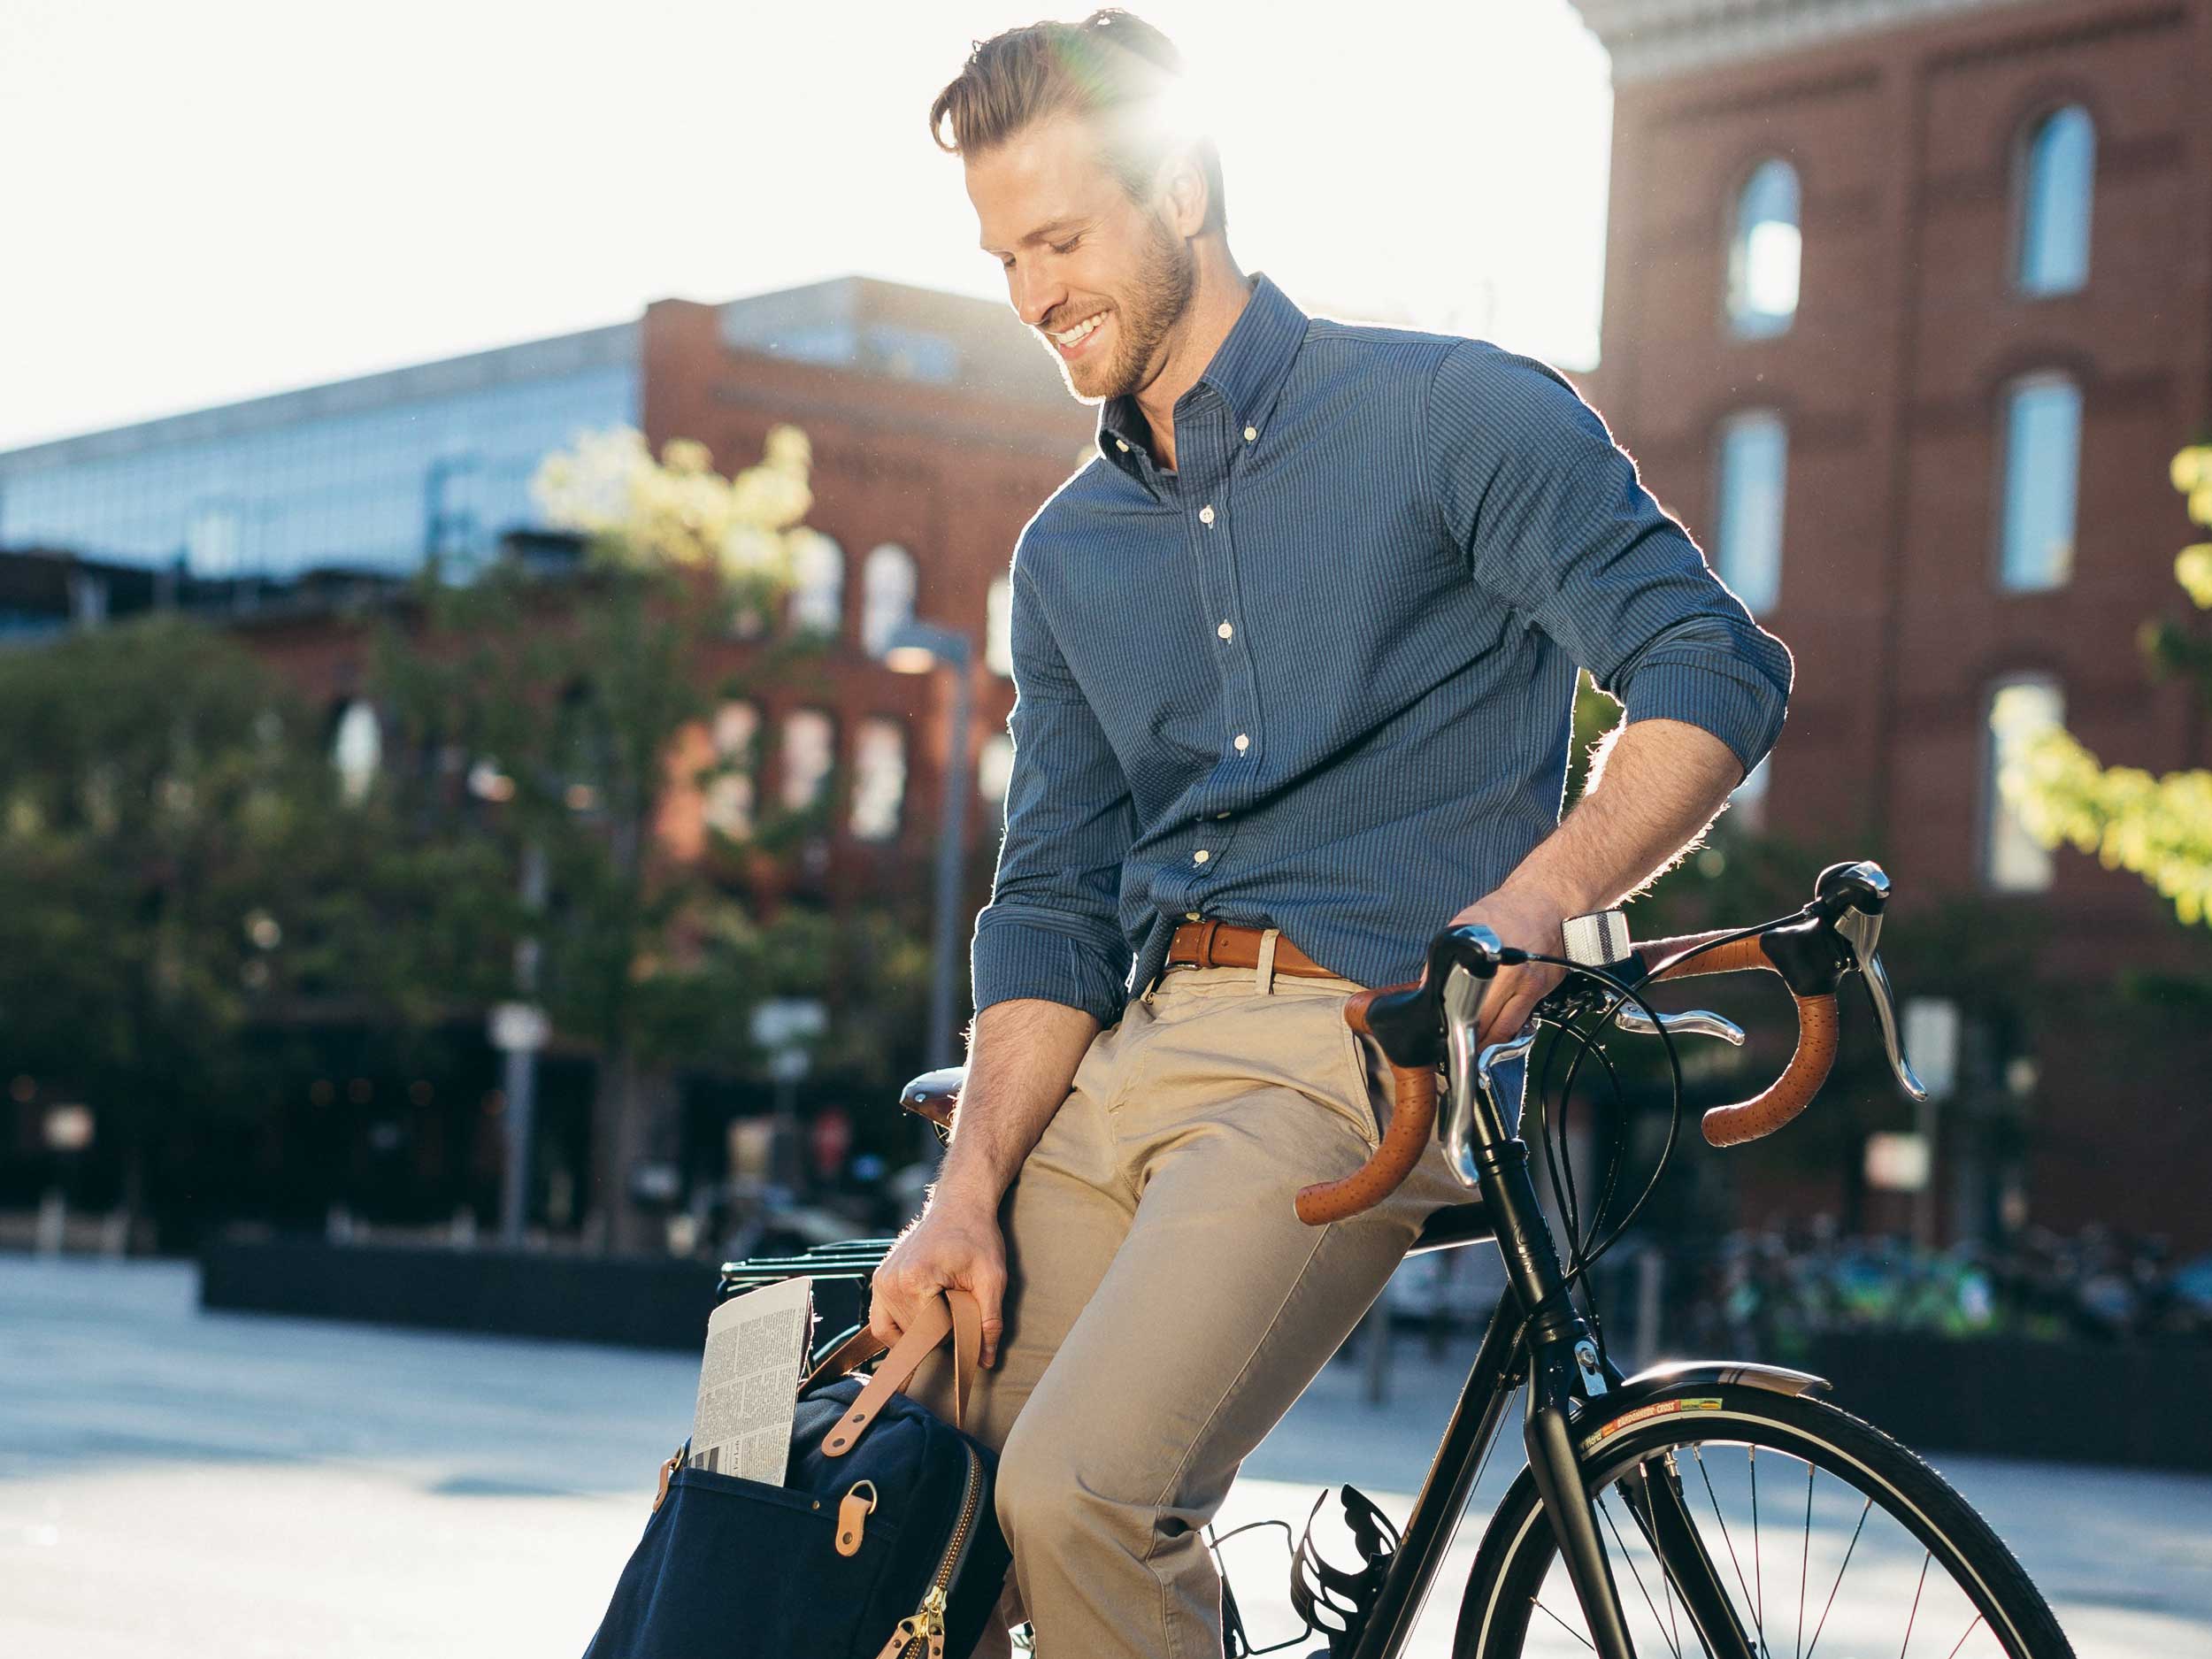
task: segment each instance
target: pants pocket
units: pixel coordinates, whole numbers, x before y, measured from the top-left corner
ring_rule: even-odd
[[[1339,1041],[1341,1100],[1354,1125],[1371,1150],[1379,1147],[1384,1132],[1385,1114],[1378,1094],[1379,1087],[1371,1070],[1370,1043],[1344,1020],[1341,1010],[1355,994],[1349,994],[1330,1010]]]

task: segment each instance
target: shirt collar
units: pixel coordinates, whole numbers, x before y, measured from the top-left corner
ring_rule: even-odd
[[[1308,316],[1263,273],[1254,272],[1249,299],[1200,378],[1199,384],[1210,386],[1224,398],[1237,423],[1256,428],[1266,421],[1308,328]],[[1102,405],[1096,443],[1104,458],[1126,469],[1136,452],[1149,454],[1149,426],[1133,396],[1112,397]],[[1195,392],[1195,387],[1179,402],[1179,410]]]

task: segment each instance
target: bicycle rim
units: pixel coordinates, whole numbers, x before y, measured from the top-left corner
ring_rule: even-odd
[[[1962,1497],[1915,1455],[1855,1417],[1817,1401],[1727,1386],[1685,1388],[1644,1404],[1659,1409],[1626,1427],[1594,1412],[1580,1437],[1582,1460],[1628,1627],[1639,1657],[1740,1652],[1759,1659],[2070,1659],[2071,1652],[2047,1608],[2008,1549]],[[1525,1471],[1498,1510],[1471,1575],[1454,1651],[1458,1659],[1587,1655],[1595,1650],[1530,1478]],[[1634,1493],[1639,1478],[1672,1484],[1696,1542],[1671,1544],[1663,1561],[1650,1502],[1667,1503],[1665,1486],[1640,1503]],[[1726,1611],[1717,1613],[1709,1596],[1704,1617],[1721,1627],[1709,1646],[1690,1606],[1704,1563]]]

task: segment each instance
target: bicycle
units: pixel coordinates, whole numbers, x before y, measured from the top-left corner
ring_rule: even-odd
[[[1682,1119],[1678,1033],[1743,1042],[1742,1030],[1711,1012],[1661,1013],[1643,989],[1664,979],[1757,969],[1779,973],[1796,1002],[1800,1041],[1781,1078],[1757,1096],[1704,1114],[1705,1139],[1724,1148],[1774,1133],[1810,1105],[1837,1054],[1839,987],[1853,975],[1867,988],[1890,1067],[1907,1094],[1924,1094],[1904,1055],[1878,943],[1891,884],[1877,864],[1832,864],[1801,911],[1754,926],[1631,946],[1621,913],[1611,911],[1561,957],[1505,948],[1489,929],[1463,924],[1434,938],[1421,980],[1362,992],[1346,1002],[1345,1019],[1379,1041],[1393,1068],[1397,1106],[1380,1145],[1361,1171],[1298,1194],[1299,1215],[1317,1225],[1356,1212],[1394,1188],[1436,1136],[1472,1199],[1432,1215],[1409,1253],[1494,1242],[1509,1281],[1402,1530],[1349,1486],[1340,1492],[1363,1565],[1350,1572],[1321,1561],[1309,1529],[1294,1551],[1291,1601],[1308,1628],[1287,1641],[1252,1649],[1225,1588],[1225,1624],[1232,1659],[1323,1635],[1325,1659],[1389,1659],[1403,1651],[1517,1393],[1525,1390],[1524,1467],[1490,1517],[1461,1599],[1454,1659],[1590,1651],[1609,1659],[1698,1652],[1730,1659],[1914,1650],[1948,1659],[2061,1659],[2072,1652],[2040,1594],[1995,1533],[1932,1468],[1878,1430],[1818,1397],[1828,1384],[1808,1373],[1753,1362],[1673,1362],[1625,1376],[1609,1361],[1586,1273],[1634,1220],[1673,1153]],[[1605,1229],[1618,1158],[1585,1227],[1563,1133],[1542,1143],[1562,1205],[1567,1261],[1539,1203],[1527,1148],[1504,1108],[1495,1073],[1526,1058],[1546,1028],[1575,1049],[1566,1088],[1586,1059],[1613,1071],[1597,1038],[1608,1026],[1661,1039],[1675,1088],[1667,1143],[1640,1197]],[[1523,1033],[1476,1051],[1473,1037],[1487,983],[1500,968],[1532,960],[1567,970]],[[724,1294],[802,1271],[860,1286],[893,1240],[862,1240],[797,1256],[726,1264]],[[960,1083],[956,1066],[916,1078],[901,1102],[948,1129]],[[1767,1511],[1788,1521],[1779,1561],[1762,1533],[1760,1454],[1769,1468]]]

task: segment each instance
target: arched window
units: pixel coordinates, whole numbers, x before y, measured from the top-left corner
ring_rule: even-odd
[[[2003,438],[2003,490],[2000,582],[2008,591],[2039,591],[2063,587],[2070,580],[2073,563],[2082,395],[2068,377],[2055,373],[2032,375],[2014,383],[2006,398]]]
[[[986,662],[991,672],[1010,679],[1012,674],[1010,636],[1011,604],[1011,585],[1010,577],[1002,576],[992,581],[987,601]]]
[[[894,633],[913,618],[918,579],[913,556],[896,544],[884,544],[874,549],[867,557],[864,569],[862,648],[872,656],[881,656]]]
[[[906,778],[905,731],[899,720],[874,716],[862,721],[856,733],[850,832],[858,840],[880,842],[895,839],[899,829]]]
[[[2031,836],[2005,801],[2001,780],[2005,769],[2037,735],[2064,725],[2063,690],[2047,675],[2025,674],[2010,677],[1993,687],[1988,705],[1983,787],[1983,870],[1987,885],[2000,891],[2031,892],[2046,890],[2053,884],[2053,852]]]
[[[2095,145],[2093,125],[2085,109],[2073,104],[2047,114],[2032,126],[2022,148],[2017,196],[2018,219],[2016,281],[2023,291],[2032,296],[2076,292],[2085,285],[2088,274]]]
[[[357,699],[348,703],[339,714],[333,729],[331,760],[339,780],[342,798],[349,804],[358,805],[367,798],[381,764],[381,729],[374,706],[366,701]]]
[[[797,536],[794,552],[794,586],[789,598],[788,621],[794,631],[826,634],[834,638],[841,633],[844,569],[844,551],[832,537],[810,530]]]
[[[815,709],[798,709],[786,716],[782,736],[782,805],[788,810],[800,812],[820,802],[835,760],[835,725],[828,712]]]
[[[1751,174],[1738,199],[1728,263],[1728,311],[1733,332],[1743,337],[1763,337],[1787,331],[1798,305],[1801,248],[1799,181],[1793,167],[1777,157],[1761,164]]]
[[[1731,418],[1722,427],[1718,460],[1716,572],[1755,616],[1771,611],[1778,597],[1782,559],[1787,451],[1786,430],[1779,416],[1770,411],[1752,411]]]

